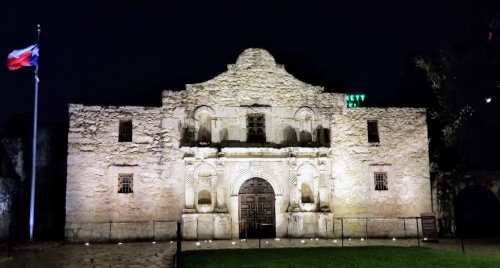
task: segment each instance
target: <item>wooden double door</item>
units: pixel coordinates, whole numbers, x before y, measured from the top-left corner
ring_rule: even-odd
[[[275,195],[272,186],[265,180],[261,178],[251,178],[243,183],[239,192],[239,226],[240,238],[272,238],[276,237],[275,214]]]

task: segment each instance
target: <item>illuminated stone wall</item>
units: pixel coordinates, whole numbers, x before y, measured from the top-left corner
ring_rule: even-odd
[[[248,178],[259,177],[269,182],[275,192],[276,233],[280,238],[289,233],[296,237],[310,237],[328,235],[323,230],[330,226],[329,235],[337,234],[338,226],[332,227],[336,217],[388,217],[417,216],[431,210],[427,141],[427,132],[424,109],[398,108],[346,108],[345,94],[325,93],[322,87],[305,84],[287,73],[282,65],[277,64],[267,51],[260,49],[248,49],[241,54],[235,64],[228,65],[227,71],[204,83],[187,85],[185,91],[163,91],[161,108],[133,107],[93,107],[71,104],[68,154],[67,215],[67,238],[71,241],[109,239],[109,226],[114,230],[112,239],[144,239],[152,236],[151,225],[146,221],[181,221],[185,239],[219,238],[226,239],[239,236],[239,188]],[[265,142],[247,141],[247,118],[248,114],[261,114],[265,120]],[[134,173],[134,194],[117,194],[117,176],[121,173]],[[118,142],[119,119],[133,119],[133,142]],[[396,221],[388,221],[372,225],[369,230],[371,236],[395,235]],[[367,120],[378,120],[380,143],[368,143]],[[374,187],[374,172],[387,172],[389,190],[377,192]],[[164,239],[173,234],[175,225],[164,227]]]
[[[109,236],[109,222],[118,223],[112,230],[112,239],[152,237],[152,227],[147,228],[149,221],[174,221],[180,218],[182,190],[183,167],[171,159],[180,159],[182,154],[170,144],[178,142],[178,135],[168,127],[162,127],[162,114],[160,108],[129,107],[90,107],[79,105],[71,105],[69,109],[70,117],[70,125],[68,137],[68,172],[66,202],[66,237],[70,240],[107,240]],[[119,119],[132,117],[133,125],[133,142],[118,142]],[[132,173],[134,177],[133,194],[117,194],[118,178],[119,173]],[[119,230],[127,228],[133,230],[142,230],[125,233]],[[169,233],[171,231],[158,228],[157,232]]]

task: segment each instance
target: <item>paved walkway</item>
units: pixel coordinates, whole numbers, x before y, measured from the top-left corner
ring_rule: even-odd
[[[83,244],[52,245],[41,251],[42,247],[38,245],[38,251],[16,251],[12,253],[13,258],[6,260],[4,251],[0,257],[0,268],[65,268],[88,267],[94,268],[115,267],[173,267],[174,263],[175,242],[167,242],[154,243],[149,242],[114,244],[91,244],[87,246]],[[261,248],[310,247],[342,247],[341,239],[291,239],[262,239]],[[221,240],[217,241],[203,240],[201,241],[191,241],[183,242],[183,250],[223,249],[230,248],[259,248],[259,240]],[[417,239],[370,239],[366,240],[356,239],[344,239],[344,246],[417,246]],[[500,241],[472,240],[465,240],[465,253],[493,255],[500,255]],[[441,239],[439,243],[421,243],[421,246],[454,251],[462,251],[460,239]]]

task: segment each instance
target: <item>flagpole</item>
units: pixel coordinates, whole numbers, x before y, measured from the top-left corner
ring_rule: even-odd
[[[29,228],[30,236],[30,240],[33,241],[34,214],[35,192],[35,186],[36,164],[36,151],[37,129],[37,119],[38,97],[38,84],[39,80],[38,73],[38,64],[36,64],[35,75],[35,87],[34,110],[33,133],[32,156],[32,165],[31,188],[30,211]],[[38,24],[37,29],[37,45],[39,44],[40,36],[40,24]]]

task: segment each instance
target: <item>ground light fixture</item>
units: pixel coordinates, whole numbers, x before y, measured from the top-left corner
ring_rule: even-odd
[[[301,240],[301,243],[305,243],[305,241],[303,240]]]
[[[234,245],[237,243],[234,241],[233,240],[231,244]]]
[[[200,242],[196,242],[196,246],[200,246]]]
[[[155,240],[154,242],[153,240],[152,244],[156,244]]]
[[[490,103],[492,99],[489,97],[485,99],[486,103]]]
[[[391,239],[394,241],[396,241],[396,238]]]
[[[337,243],[337,240],[333,240],[334,243]]]
[[[85,246],[89,246],[89,245],[88,241],[86,244],[85,242]]]
[[[119,242],[118,245],[122,245],[122,242]]]
[[[361,238],[361,241],[364,241],[364,238]]]

